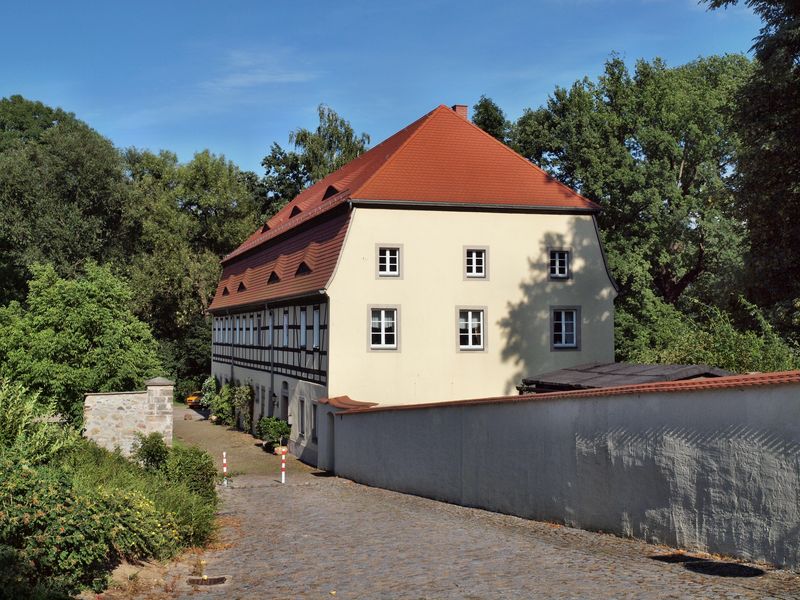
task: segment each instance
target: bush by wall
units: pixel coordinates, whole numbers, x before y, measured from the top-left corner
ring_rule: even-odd
[[[43,464],[75,444],[78,438],[77,432],[54,421],[50,406],[40,398],[38,393],[28,391],[24,386],[0,378],[0,450],[0,454],[14,453],[17,458],[32,464]]]
[[[283,441],[288,438],[291,432],[291,427],[285,421],[272,417],[263,417],[258,421],[257,428],[257,434],[259,438],[274,446],[283,445]]]
[[[151,471],[159,471],[163,470],[169,456],[170,450],[160,433],[156,432],[152,432],[146,436],[138,434],[138,440],[135,445],[132,456],[145,469]]]
[[[218,475],[212,459],[208,452],[195,447],[186,447],[176,446],[171,449],[165,464],[165,471],[168,480],[175,483],[182,482],[194,493],[211,501],[216,501],[215,483]]]

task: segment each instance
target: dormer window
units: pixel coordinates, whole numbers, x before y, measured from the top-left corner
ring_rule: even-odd
[[[549,252],[549,275],[550,279],[567,279],[571,277],[570,265],[571,253],[569,250],[559,249],[551,249]]]
[[[311,270],[307,263],[303,261],[299,265],[295,274],[295,276],[299,276],[311,273]]]
[[[244,283],[242,282],[238,283],[237,292],[241,292],[246,290],[246,287]]]
[[[332,185],[330,185],[326,190],[323,196],[322,200],[325,200],[339,193],[338,189]]]
[[[377,271],[378,277],[392,277],[399,278],[401,274],[401,248],[398,246],[379,246],[377,258]]]
[[[272,271],[268,279],[267,283],[270,284],[276,283],[280,281],[280,278],[276,272],[277,271]]]
[[[222,293],[223,296],[227,296],[230,293],[227,287],[224,287]]]
[[[270,229],[268,223],[264,223],[264,224],[261,229],[261,232],[264,233],[268,232]]]
[[[300,214],[302,211],[298,206],[294,206],[291,211],[289,217],[290,218],[292,218]]]

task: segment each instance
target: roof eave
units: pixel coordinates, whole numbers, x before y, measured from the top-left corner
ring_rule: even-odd
[[[399,208],[417,210],[455,210],[489,212],[521,212],[547,214],[557,213],[562,214],[597,214],[602,208],[598,205],[583,207],[568,207],[556,205],[549,205],[537,206],[514,204],[452,202],[405,200],[381,200],[358,198],[350,198],[350,204],[356,207],[375,208]]]
[[[319,290],[294,294],[276,298],[260,300],[216,308],[212,306],[207,309],[208,314],[224,314],[230,312],[239,312],[250,309],[273,305],[277,305],[298,300],[307,299],[312,299],[327,295],[327,289],[321,289]]]

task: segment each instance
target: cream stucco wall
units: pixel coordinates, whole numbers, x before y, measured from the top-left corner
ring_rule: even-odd
[[[337,268],[327,291],[330,299],[330,343],[329,396],[347,395],[357,400],[378,402],[382,405],[434,402],[514,393],[522,377],[558,368],[595,361],[613,362],[613,287],[607,273],[591,215],[544,214],[355,208]],[[399,306],[399,350],[371,351],[368,346],[368,310],[370,306]],[[554,306],[581,306],[580,350],[550,350],[550,308]],[[483,307],[486,311],[486,351],[471,352],[457,350],[457,307]],[[376,247],[381,244],[402,246],[402,278],[376,278]],[[488,247],[488,280],[464,279],[464,246]],[[549,281],[548,248],[569,248],[572,252],[572,277],[565,281]]]

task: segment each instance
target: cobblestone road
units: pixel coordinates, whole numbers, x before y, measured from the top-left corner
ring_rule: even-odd
[[[171,565],[168,577],[173,598],[327,598],[348,599],[417,598],[449,599],[495,598],[800,598],[800,577],[785,571],[770,571],[751,578],[746,566],[695,561],[673,554],[680,562],[661,562],[650,557],[674,553],[667,548],[447,504],[368,487],[337,478],[319,477],[306,473],[297,475],[283,487],[269,477],[241,477],[234,480],[234,488],[223,490],[223,548],[205,552],[207,576],[227,575],[227,584],[195,589],[185,583],[192,565],[187,561]]]

